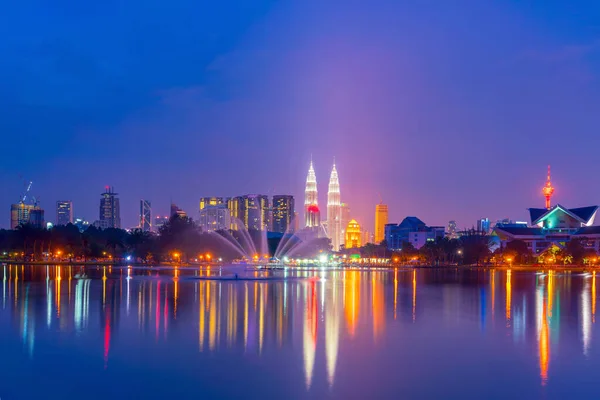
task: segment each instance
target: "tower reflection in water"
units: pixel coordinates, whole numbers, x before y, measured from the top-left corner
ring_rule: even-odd
[[[383,349],[392,341],[398,340],[397,331],[431,321],[440,311],[446,320],[460,321],[460,313],[482,313],[477,318],[485,336],[501,331],[508,332],[515,344],[536,347],[541,384],[546,385],[551,378],[553,357],[558,356],[558,340],[569,335],[569,323],[561,313],[561,309],[575,305],[581,353],[589,357],[596,310],[596,274],[542,271],[536,273],[511,270],[474,271],[448,270],[415,270],[375,271],[349,270],[326,272],[296,272],[266,280],[257,274],[256,279],[234,281],[218,279],[223,272],[207,269],[158,270],[129,268],[56,266],[24,266],[2,265],[2,306],[0,323],[11,324],[13,332],[18,333],[26,355],[35,358],[36,338],[59,333],[75,333],[75,340],[101,335],[98,357],[103,368],[110,368],[111,353],[116,344],[131,337],[151,338],[153,343],[176,341],[195,329],[194,347],[201,353],[229,351],[249,357],[263,357],[266,351],[301,348],[305,386],[308,391],[315,384],[315,371],[325,371],[318,379],[333,388],[347,347],[358,346]]]

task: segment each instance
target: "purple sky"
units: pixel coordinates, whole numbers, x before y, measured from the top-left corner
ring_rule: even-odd
[[[55,200],[72,199],[76,216],[97,220],[99,196],[106,184],[120,192],[123,227],[136,226],[140,198],[152,200],[155,215],[167,213],[171,199],[196,218],[199,196],[248,194],[294,194],[301,205],[308,164],[312,153],[318,180],[321,204],[325,204],[328,178],[334,156],[339,169],[342,201],[349,203],[353,216],[371,232],[379,192],[389,206],[391,223],[413,214],[432,225],[445,225],[454,218],[460,227],[471,227],[479,217],[527,219],[526,207],[542,207],[546,165],[552,164],[556,201],[570,207],[600,204],[600,187],[594,179],[599,168],[600,120],[600,5],[593,1],[568,2],[464,1],[455,2],[361,1],[227,1],[209,5],[189,0],[85,3],[59,0],[12,2],[0,18],[0,50],[4,55],[0,67],[0,130],[5,148],[0,159],[0,210],[5,210],[0,227],[8,227],[10,203],[17,201],[28,179],[51,221],[55,220]]]

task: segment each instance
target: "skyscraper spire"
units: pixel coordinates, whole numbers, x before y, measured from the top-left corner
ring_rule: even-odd
[[[320,211],[318,205],[318,196],[316,174],[313,165],[312,154],[305,186],[305,227],[319,227],[320,223]]]
[[[329,236],[334,251],[338,251],[342,242],[342,230],[341,221],[342,217],[341,212],[341,202],[339,178],[334,159],[333,167],[331,172],[328,190],[327,215],[327,223]]]

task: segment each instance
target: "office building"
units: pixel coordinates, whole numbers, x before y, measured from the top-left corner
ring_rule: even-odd
[[[285,233],[289,230],[293,231],[293,227],[295,211],[295,204],[294,197],[290,195],[273,195],[272,210],[272,231],[275,232]]]
[[[339,251],[342,241],[342,226],[341,199],[339,179],[335,163],[335,161],[330,176],[328,191],[327,214],[327,228],[329,237],[331,241],[333,251]]]
[[[375,216],[375,233],[374,244],[380,244],[385,238],[385,226],[388,222],[388,205],[381,203],[376,205]]]
[[[142,231],[146,232],[150,232],[152,229],[152,220],[151,201],[141,199],[140,202],[140,218],[139,227]]]
[[[90,226],[89,222],[81,218],[76,218],[73,223],[78,229],[80,232],[84,232]]]
[[[67,225],[73,222],[73,209],[71,201],[57,201],[56,206],[56,225]]]
[[[451,220],[448,224],[447,234],[450,239],[457,239],[458,237],[458,235],[457,224],[455,220]]]
[[[242,196],[242,202],[240,211],[241,213],[241,220],[248,230],[258,230],[260,231],[269,229],[269,199],[267,195],[253,194]]]
[[[114,192],[114,188],[106,187],[105,192],[101,194],[102,197],[100,201],[99,216],[99,220],[95,224],[96,226],[104,229],[109,228],[121,228],[120,209],[120,205],[119,198],[115,197],[119,194]]]
[[[345,248],[347,249],[360,248],[362,245],[362,234],[360,226],[356,220],[352,219],[349,222],[345,230]]]
[[[226,230],[230,229],[231,223],[229,210],[226,204],[220,203],[221,204],[209,205],[205,205],[199,214],[199,225],[204,232],[208,232],[220,230]]]
[[[491,231],[490,220],[487,218],[482,218],[477,220],[477,227],[476,231],[482,234],[487,234]]]
[[[46,225],[44,215],[44,210],[38,207],[35,207],[29,211],[29,224],[33,227],[39,229],[45,229]]]
[[[223,205],[227,205],[229,198],[219,197],[201,197],[199,203],[199,209],[200,211],[209,206]]]

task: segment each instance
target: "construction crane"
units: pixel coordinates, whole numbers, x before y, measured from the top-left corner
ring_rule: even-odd
[[[30,193],[31,187],[33,182],[31,180],[28,184],[27,188],[24,194],[21,196],[20,203],[22,203],[24,204],[26,200],[29,193]]]

